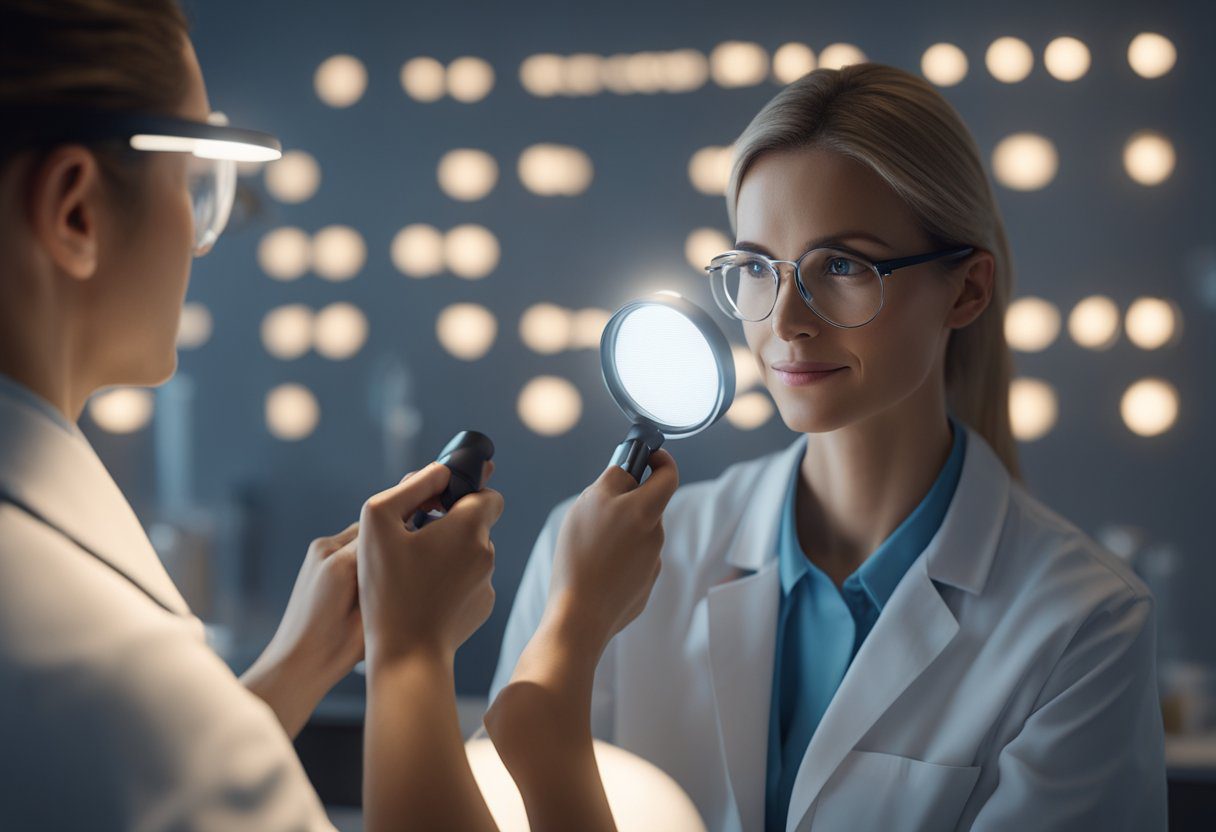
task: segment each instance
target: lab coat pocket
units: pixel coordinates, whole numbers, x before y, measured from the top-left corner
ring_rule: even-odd
[[[931,832],[954,829],[980,772],[980,766],[951,766],[932,763],[890,754],[854,750],[849,753],[820,793],[808,830],[816,832],[832,832],[836,830],[882,830],[886,832]]]

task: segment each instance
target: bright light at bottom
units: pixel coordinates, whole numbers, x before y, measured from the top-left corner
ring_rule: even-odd
[[[88,409],[90,417],[100,428],[110,433],[121,434],[132,433],[144,427],[150,421],[154,407],[154,399],[151,391],[139,388],[119,388],[100,393],[90,399]]]
[[[726,414],[726,419],[735,427],[741,430],[753,430],[762,426],[770,419],[774,412],[774,407],[768,396],[760,392],[750,392],[736,397]]]
[[[1027,442],[1036,440],[1044,436],[1055,426],[1058,416],[1058,402],[1056,393],[1049,383],[1033,378],[1018,378],[1013,380],[1009,393],[1009,406],[1012,431],[1017,440]]]
[[[273,388],[267,395],[265,402],[265,416],[268,429],[277,438],[287,441],[295,441],[305,438],[314,431],[319,421],[320,411],[316,398],[308,388],[296,383],[286,383]]]
[[[1157,378],[1146,378],[1132,384],[1125,392],[1121,401],[1120,409],[1123,420],[1131,431],[1141,436],[1150,437],[1162,434],[1171,428],[1176,422],[1180,406],[1178,393],[1175,387],[1167,381]]]
[[[517,404],[517,411],[524,424],[535,433],[545,436],[555,436],[568,432],[581,418],[582,401],[577,389],[569,380],[553,376],[540,376],[527,383],[520,393]]]

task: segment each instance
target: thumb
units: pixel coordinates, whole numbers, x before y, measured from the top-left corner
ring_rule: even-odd
[[[416,473],[408,476],[398,484],[369,498],[365,504],[364,511],[374,516],[387,517],[391,516],[399,520],[405,520],[426,503],[439,495],[448,484],[451,477],[451,471],[447,466],[434,462]]]

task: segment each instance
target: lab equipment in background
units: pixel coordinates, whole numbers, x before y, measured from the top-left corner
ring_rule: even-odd
[[[621,466],[640,483],[650,457],[666,440],[690,437],[715,423],[731,405],[735,391],[735,372],[730,344],[707,312],[673,292],[661,292],[627,303],[614,314],[605,327],[601,340],[601,365],[606,386],[620,409],[633,423],[624,441],[617,447],[610,464]]]
[[[390,481],[405,471],[416,469],[414,441],[421,429],[422,415],[414,400],[414,382],[410,370],[396,355],[385,355],[380,358],[372,371],[368,386],[370,416],[379,429],[381,440],[381,457],[385,481]]]

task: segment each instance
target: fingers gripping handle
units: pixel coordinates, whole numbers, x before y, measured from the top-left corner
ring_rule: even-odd
[[[630,429],[624,441],[616,448],[610,464],[621,467],[633,476],[636,481],[640,483],[649,463],[650,456],[662,447],[664,440],[663,434],[654,426],[636,422]]]
[[[461,498],[481,489],[484,466],[494,456],[494,444],[487,435],[474,431],[461,431],[443,448],[436,461],[450,468],[451,476],[449,484],[438,497],[445,513]],[[420,511],[413,517],[413,525],[417,530],[437,518],[429,513]]]

